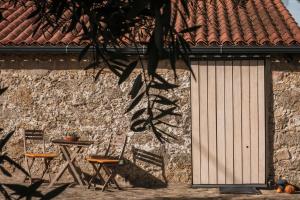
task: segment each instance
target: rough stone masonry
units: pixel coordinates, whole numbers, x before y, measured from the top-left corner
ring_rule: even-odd
[[[49,141],[56,138],[62,138],[64,131],[79,131],[81,139],[97,141],[97,143],[86,150],[82,157],[77,159],[79,163],[87,173],[91,174],[92,168],[84,159],[87,154],[101,153],[107,146],[111,133],[122,133],[130,135],[125,156],[129,163],[120,178],[124,178],[124,182],[134,186],[143,185],[163,185],[167,182],[191,182],[191,134],[189,74],[186,70],[179,70],[179,80],[180,88],[168,94],[168,96],[179,99],[178,103],[180,107],[177,111],[182,117],[169,118],[171,123],[180,127],[167,130],[179,138],[171,143],[161,145],[151,132],[145,133],[133,134],[130,130],[131,113],[123,114],[130,101],[128,94],[133,81],[133,77],[119,87],[117,77],[108,71],[102,73],[98,81],[94,81],[95,72],[83,70],[85,63],[78,65],[77,57],[55,57],[47,56],[36,58],[12,56],[11,60],[7,56],[1,64],[0,80],[3,85],[9,86],[8,90],[0,99],[1,104],[0,126],[8,130],[16,129],[16,133],[7,149],[17,161],[21,162],[23,158],[23,129],[44,129],[47,141],[47,151],[58,151],[57,147],[53,146]],[[133,163],[132,147],[153,153],[164,158],[163,162],[164,166],[155,165],[139,160]],[[173,74],[165,69],[161,71],[167,79],[173,79]],[[60,159],[56,160],[52,167],[53,172],[58,170]],[[37,165],[33,168],[36,174],[41,166]]]
[[[80,164],[87,173],[91,173],[91,167],[85,160],[85,155],[92,153],[101,153],[106,146],[111,133],[125,133],[130,136],[125,156],[128,163],[125,170],[120,173],[119,178],[125,184],[136,186],[142,185],[146,186],[164,184],[174,182],[191,183],[192,172],[191,161],[191,123],[190,100],[190,73],[186,70],[180,69],[178,83],[181,87],[167,94],[171,97],[179,99],[179,107],[178,112],[183,116],[170,118],[170,122],[176,124],[180,128],[168,128],[179,139],[162,146],[150,132],[134,134],[130,131],[130,123],[131,113],[123,114],[130,100],[128,93],[133,80],[131,79],[118,87],[116,77],[107,71],[102,73],[98,81],[94,81],[95,72],[81,70],[85,65],[84,61],[78,64],[76,56],[54,55],[44,55],[36,57],[30,57],[23,55],[2,55],[0,62],[0,83],[9,87],[8,91],[0,99],[1,112],[0,117],[0,126],[8,130],[16,129],[16,133],[7,149],[10,154],[21,163],[23,156],[23,142],[22,129],[41,129],[45,130],[48,151],[57,151],[57,147],[53,146],[49,141],[55,138],[61,138],[64,131],[68,130],[80,132],[80,138],[97,141],[97,143],[86,150],[82,157],[78,158]],[[267,135],[269,143],[267,157],[270,177],[282,175],[295,184],[299,186],[300,174],[300,99],[300,72],[294,72],[273,70],[270,85],[270,100],[268,106],[269,130]],[[132,147],[144,150],[163,157],[164,167],[138,160],[133,162]],[[62,159],[56,159],[52,166],[52,172],[56,172]],[[170,81],[173,77],[172,72],[165,69],[160,70]],[[39,173],[39,164],[34,168],[34,172]]]
[[[300,110],[300,72],[296,71],[281,71],[274,69],[272,73],[272,94],[269,103],[269,139],[270,143],[268,156],[272,159],[269,166],[271,175],[279,176],[281,175],[294,184],[300,187]]]

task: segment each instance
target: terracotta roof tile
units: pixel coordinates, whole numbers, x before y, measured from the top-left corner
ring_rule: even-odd
[[[242,46],[261,45],[272,45],[270,46],[281,45],[287,46],[294,45],[300,45],[300,29],[296,22],[280,0],[249,0],[245,7],[234,7],[232,0],[190,0],[190,11],[191,17],[188,21],[189,26],[198,25],[202,25],[195,33],[187,34],[184,36],[192,45],[199,46],[224,45]],[[39,31],[33,36],[33,31],[36,25],[33,25],[34,19],[27,19],[30,14],[34,9],[31,3],[27,3],[27,8],[21,7],[15,7],[7,2],[0,4],[0,7],[7,9],[3,13],[5,20],[0,21],[0,46],[11,45],[25,45],[29,46],[40,45],[50,45],[54,46],[65,45],[80,45],[80,36],[83,31],[80,25],[76,25],[76,29],[72,32],[65,34],[60,30],[54,30],[50,29],[45,32]],[[176,29],[181,30],[184,26],[183,22],[177,15],[176,22]],[[147,35],[144,30],[140,31],[141,38],[145,38]],[[180,8],[184,12],[183,8]]]

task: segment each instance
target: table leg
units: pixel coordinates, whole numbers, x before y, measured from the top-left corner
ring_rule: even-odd
[[[64,163],[54,178],[51,182],[48,187],[52,187],[54,184],[55,183],[59,180],[62,175],[67,168],[68,167],[68,163]]]
[[[68,153],[65,152],[69,152],[67,150],[65,151],[66,148],[62,148],[65,146],[60,146],[61,151],[63,155],[65,161],[66,161],[62,166],[54,178],[51,182],[48,187],[52,187],[54,184],[55,183],[59,180],[64,172],[69,166],[70,162],[72,163],[75,160],[76,156],[80,150],[82,148],[78,148],[77,151],[74,152],[71,156],[72,156],[70,160],[70,158]],[[71,174],[74,178],[74,176],[71,171]],[[80,185],[80,182],[79,183]]]
[[[63,156],[63,158],[68,164],[67,168],[71,176],[73,177],[75,183],[76,181],[79,185],[79,183],[75,177],[75,175],[72,170],[69,164],[68,159],[68,158],[72,158],[71,161],[74,162],[74,161],[76,157],[77,156],[71,156],[69,152],[65,146],[65,150],[64,147],[61,147],[61,151]],[[77,148],[76,154],[77,153],[79,153],[80,149],[81,148]]]
[[[85,180],[85,176],[81,169],[77,166],[75,165],[77,164],[73,164],[76,170],[80,175],[81,178],[84,183],[86,183]],[[80,146],[77,148],[78,150],[76,155],[78,155],[82,149],[82,147]],[[68,150],[67,152],[69,156],[69,158],[77,157],[75,155],[74,153],[74,157],[72,154],[71,156]],[[72,174],[73,177],[76,175]],[[69,172],[72,173],[74,172]],[[76,181],[75,178],[74,180]],[[74,163],[74,160],[73,161]]]
[[[70,154],[66,146],[62,146],[61,151],[62,149],[63,154],[64,154],[69,167],[70,171],[74,172],[72,173],[71,174],[76,181],[81,185],[83,186],[84,185],[84,181],[82,179],[81,175],[76,168],[73,161],[74,161],[74,160],[78,154],[78,153],[81,149],[81,147],[79,147],[77,151],[70,155]]]

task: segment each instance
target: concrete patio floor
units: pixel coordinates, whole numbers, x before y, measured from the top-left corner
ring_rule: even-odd
[[[207,189],[206,188],[196,189],[191,188],[189,185],[183,184],[170,184],[167,188],[151,189],[145,188],[141,188],[123,187],[123,190],[112,189],[102,192],[100,190],[88,189],[85,187],[81,187],[77,186],[73,187],[69,187],[58,196],[53,199],[58,200],[103,200],[122,199],[147,200],[145,199],[162,200],[181,200],[185,199],[194,200],[216,200],[243,200],[245,199],[250,200],[250,199],[267,200],[271,199],[278,200],[284,200],[288,199],[295,200],[300,200],[300,192],[293,194],[287,194],[283,193],[279,194],[272,190],[261,190],[261,195],[229,195],[219,194],[219,190],[215,188]],[[2,176],[0,176],[0,183],[13,184],[20,184],[19,177],[15,178],[5,178]],[[47,184],[43,184],[40,188],[43,194],[48,192]],[[1,200],[4,197],[0,196],[0,197]],[[52,190],[53,188],[49,189]]]

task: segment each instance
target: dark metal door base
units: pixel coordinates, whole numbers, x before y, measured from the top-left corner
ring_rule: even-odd
[[[250,194],[257,195],[262,193],[254,187],[220,187],[219,190],[220,194]]]

